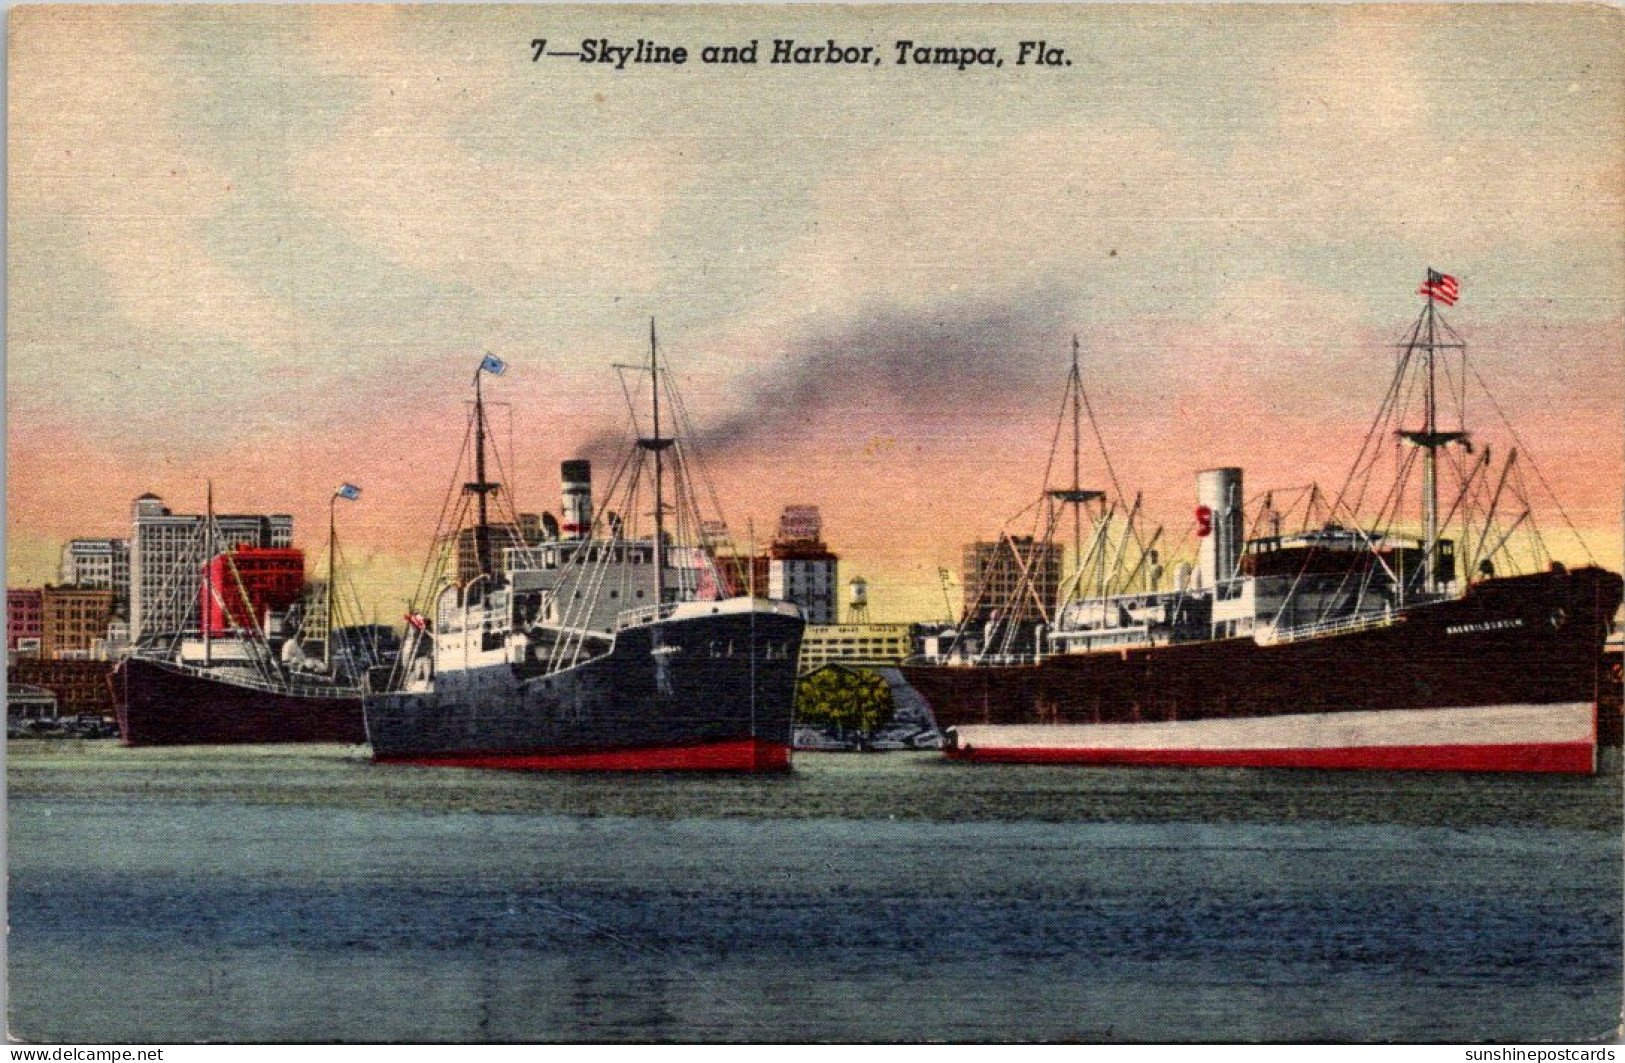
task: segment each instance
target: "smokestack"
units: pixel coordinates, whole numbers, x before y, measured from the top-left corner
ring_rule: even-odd
[[[1243,544],[1243,524],[1242,469],[1233,467],[1203,470],[1197,474],[1197,519],[1200,538],[1199,560],[1200,576],[1203,586],[1214,587],[1233,578],[1237,572]]]
[[[560,537],[566,541],[579,541],[589,537],[592,525],[592,511],[591,466],[590,461],[582,459],[565,460],[561,466],[562,494],[562,518],[560,522]]]

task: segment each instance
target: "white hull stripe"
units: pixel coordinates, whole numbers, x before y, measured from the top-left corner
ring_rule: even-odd
[[[1008,749],[1192,750],[1325,749],[1395,746],[1511,745],[1592,742],[1594,733],[1594,705],[1589,702],[1574,703],[1500,705],[1444,709],[1346,712],[1132,724],[960,725],[955,728],[961,746]]]

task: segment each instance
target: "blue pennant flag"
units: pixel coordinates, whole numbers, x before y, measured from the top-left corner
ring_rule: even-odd
[[[486,354],[479,367],[480,371],[488,372],[494,375],[501,375],[505,370],[506,366],[504,361],[493,354]]]
[[[336,492],[337,497],[352,501],[359,500],[361,493],[360,487],[349,483],[344,483]]]

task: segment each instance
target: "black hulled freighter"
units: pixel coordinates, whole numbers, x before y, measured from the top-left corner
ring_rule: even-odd
[[[364,702],[368,735],[376,762],[519,769],[780,771],[789,767],[796,666],[804,625],[801,609],[790,603],[727,595],[723,561],[697,512],[692,450],[662,424],[683,424],[682,406],[669,382],[651,322],[649,361],[635,371],[647,377],[650,431],[644,435],[632,410],[636,443],[616,473],[605,506],[593,508],[590,464],[583,459],[563,463],[563,520],[547,522],[538,542],[512,532],[520,521],[491,522],[492,508],[505,500],[500,484],[489,479],[482,375],[502,373],[505,363],[488,355],[477,372],[471,425],[474,478],[462,486],[462,512],[447,522],[432,587],[432,607],[412,614],[401,662]],[[456,545],[465,546],[463,570],[446,578]],[[646,535],[638,532],[640,513],[651,518]]]
[[[296,549],[224,543],[214,514],[212,484],[207,509],[189,548],[181,550],[170,584],[172,628],[144,635],[109,675],[121,741],[127,745],[235,744],[332,742],[361,743],[365,736],[361,702],[362,676],[392,660],[397,641],[394,631],[374,625],[343,625],[343,596],[337,582],[339,550],[334,502],[359,498],[360,488],[345,483],[331,496],[326,583],[306,582],[303,553]]]
[[[1438,311],[1457,301],[1457,281],[1431,270],[1422,288],[1427,303],[1399,348],[1398,368],[1343,490],[1330,499],[1314,487],[1298,490],[1304,520],[1294,531],[1271,491],[1249,504],[1237,467],[1199,472],[1195,521],[1199,563],[1178,565],[1167,588],[1157,554],[1162,530],[1145,529],[1137,502],[1079,486],[1080,411],[1089,414],[1076,354],[1068,383],[1073,429],[1073,480],[1039,501],[1036,538],[1000,537],[1019,590],[995,612],[969,608],[958,628],[901,669],[949,734],[949,756],[967,760],[1120,764],[1588,772],[1595,769],[1598,701],[1618,700],[1599,656],[1622,595],[1622,577],[1592,564],[1570,569],[1552,559],[1535,531],[1530,489],[1517,448],[1497,460],[1467,435],[1464,412],[1447,424],[1440,393],[1462,395],[1471,370],[1462,341]],[[1071,574],[1052,599],[1039,586],[1043,550],[1069,510],[1075,531]],[[1386,490],[1372,473],[1392,454],[1396,469]],[[1419,496],[1422,520],[1407,526],[1403,512]],[[1441,497],[1441,470],[1457,474],[1455,490]]]

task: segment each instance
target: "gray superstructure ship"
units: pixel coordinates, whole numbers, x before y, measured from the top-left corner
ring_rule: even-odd
[[[365,697],[366,723],[375,761],[522,769],[782,770],[789,766],[796,663],[805,619],[796,605],[750,597],[727,597],[718,551],[701,533],[693,543],[672,532],[700,532],[687,465],[692,458],[676,437],[661,434],[660,407],[664,384],[652,327],[648,373],[653,427],[623,464],[612,487],[623,486],[622,513],[592,507],[590,464],[577,459],[563,465],[564,512],[556,540],[498,548],[488,507],[500,486],[487,479],[482,372],[501,373],[504,364],[489,356],[475,375],[474,479],[463,486],[463,499],[473,507],[473,571],[438,588],[430,616],[412,613],[407,648],[382,689]],[[653,527],[645,537],[635,534],[635,515],[652,505]],[[678,503],[667,521],[667,476]]]

